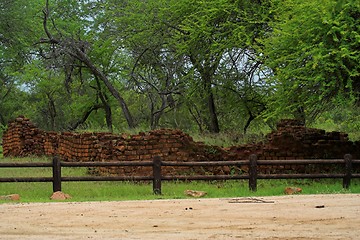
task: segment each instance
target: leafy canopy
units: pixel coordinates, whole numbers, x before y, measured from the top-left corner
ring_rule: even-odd
[[[360,101],[360,76],[359,72],[360,64],[360,2],[353,0],[309,0],[301,1],[292,0],[288,1],[278,1],[277,14],[277,21],[272,24],[273,31],[271,35],[265,42],[265,51],[267,58],[266,64],[273,70],[273,80],[276,86],[277,93],[275,106],[277,110],[286,109],[291,112],[300,107],[305,107],[310,115],[315,115],[336,98],[340,98],[346,101]]]

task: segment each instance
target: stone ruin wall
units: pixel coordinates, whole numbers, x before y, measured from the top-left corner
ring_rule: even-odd
[[[289,171],[307,172],[311,170],[311,166],[298,166],[286,165],[286,160],[293,159],[320,159],[343,158],[344,154],[349,153],[355,158],[360,158],[360,142],[352,142],[348,140],[347,134],[338,132],[327,132],[319,129],[307,128],[295,120],[282,120],[277,126],[277,130],[267,135],[267,139],[264,143],[248,144],[223,148],[216,146],[210,146],[200,142],[194,142],[190,136],[179,130],[169,129],[163,129],[140,133],[135,135],[104,133],[47,132],[39,129],[28,119],[24,117],[19,117],[8,124],[8,128],[3,137],[3,153],[5,157],[12,156],[44,155],[49,156],[59,155],[63,161],[79,161],[83,162],[92,161],[151,161],[155,155],[161,156],[166,161],[223,161],[248,159],[251,154],[257,154],[259,159],[265,159],[284,160],[284,165],[278,166],[261,166],[261,172],[274,173]],[[225,174],[236,173],[247,171],[247,166],[241,168],[225,167],[189,168],[185,167],[179,168],[167,167],[163,169],[164,174],[185,174],[198,173]],[[93,172],[102,175],[152,175],[151,167],[108,167],[106,168],[95,168]],[[323,166],[320,170],[326,170],[327,166]]]

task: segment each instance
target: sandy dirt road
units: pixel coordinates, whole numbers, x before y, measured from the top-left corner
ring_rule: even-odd
[[[360,194],[342,194],[340,195],[301,195],[255,198],[217,199],[162,200],[146,201],[94,202],[75,203],[75,202],[0,204],[0,239],[12,240],[25,239],[37,240],[46,239],[56,240],[71,239],[169,239],[173,240],[184,239],[325,239],[360,239]]]

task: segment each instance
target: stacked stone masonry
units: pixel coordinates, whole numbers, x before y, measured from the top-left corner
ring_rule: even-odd
[[[278,166],[261,166],[261,172],[271,173],[289,171],[307,172],[314,169],[310,166],[296,166],[286,165],[286,160],[293,159],[322,159],[343,158],[344,154],[351,153],[355,159],[360,156],[360,143],[349,141],[347,134],[338,132],[327,132],[319,129],[307,128],[295,120],[282,120],[277,126],[277,130],[267,135],[267,140],[263,143],[240,145],[227,148],[206,145],[200,142],[196,142],[188,135],[179,130],[169,129],[163,129],[140,133],[135,135],[104,133],[47,132],[39,129],[27,118],[20,116],[8,124],[8,128],[3,137],[3,153],[5,157],[12,156],[44,155],[49,156],[59,155],[63,161],[78,161],[82,162],[95,161],[150,161],[156,156],[160,156],[167,161],[223,161],[248,159],[251,154],[257,154],[259,159],[269,159],[284,160],[284,165]],[[190,168],[186,167],[179,168],[167,167],[163,169],[164,174],[190,174],[194,173],[227,174],[247,171],[247,166],[239,168],[231,167]],[[96,168],[91,172],[102,175],[152,175],[151,167],[109,167],[107,168]],[[321,166],[321,170],[326,169]]]

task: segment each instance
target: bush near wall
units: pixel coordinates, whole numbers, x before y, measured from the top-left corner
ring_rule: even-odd
[[[225,148],[206,145],[201,142],[194,142],[192,137],[177,129],[162,129],[139,133],[135,135],[104,133],[47,132],[39,129],[27,118],[20,116],[8,124],[8,128],[3,137],[3,153],[5,157],[12,156],[44,155],[51,156],[58,155],[64,161],[78,161],[82,162],[93,161],[150,161],[156,156],[160,156],[167,161],[223,161],[248,159],[251,154],[257,154],[259,159],[269,159],[284,160],[284,165],[278,166],[261,166],[261,172],[274,173],[288,171],[306,172],[314,171],[313,166],[298,166],[286,165],[286,160],[295,159],[332,159],[341,158],[349,152],[355,158],[359,157],[360,142],[350,142],[346,133],[334,132],[327,132],[319,129],[307,128],[297,121],[289,119],[280,121],[276,130],[267,135],[267,140],[263,143],[242,145]],[[191,168],[187,167],[177,168],[168,167],[164,168],[164,174],[191,174],[195,173],[220,174],[234,174],[247,171],[247,167],[229,167]],[[107,168],[96,168],[94,173],[102,175],[151,175],[153,170],[149,167],[109,167]],[[327,165],[314,170],[317,171],[329,170]]]

